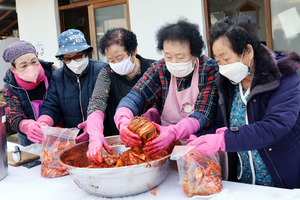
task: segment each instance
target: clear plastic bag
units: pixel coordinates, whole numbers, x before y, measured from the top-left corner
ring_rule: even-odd
[[[79,129],[75,128],[66,129],[68,128],[51,127],[45,126],[46,127],[42,127],[43,135],[43,140],[42,145],[43,147],[41,155],[42,164],[41,167],[41,175],[44,177],[51,178],[63,176],[68,174],[67,168],[63,167],[59,162],[59,154],[64,150],[76,144],[75,139],[79,131]]]
[[[194,147],[179,146],[175,146],[171,156],[171,160],[177,160],[177,164],[180,178],[180,182],[183,192],[189,196],[196,196],[194,195],[206,196],[214,194],[221,192],[222,188],[223,188],[222,183],[222,178],[220,162],[218,153],[212,157],[207,156],[196,150],[191,153],[187,153]]]

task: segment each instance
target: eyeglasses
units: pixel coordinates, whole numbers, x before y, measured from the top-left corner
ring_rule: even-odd
[[[72,57],[66,57],[66,58],[64,57],[63,56],[62,61],[66,63],[67,64],[69,64],[72,60],[76,60],[74,61],[78,62],[82,60],[82,55],[83,57],[84,52],[80,55],[76,55]]]

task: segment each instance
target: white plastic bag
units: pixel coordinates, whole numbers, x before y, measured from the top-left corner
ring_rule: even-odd
[[[221,192],[222,188],[222,181],[221,168],[218,154],[212,157],[207,156],[196,150],[191,153],[187,153],[195,147],[187,146],[175,146],[171,156],[171,160],[177,160],[177,164],[179,173],[181,187],[185,194],[189,196],[199,195],[202,196],[206,196],[214,194]]]
[[[41,175],[44,177],[50,178],[63,176],[68,174],[67,168],[63,167],[59,162],[59,154],[64,150],[76,144],[75,139],[79,131],[79,129],[75,128],[66,129],[68,128],[51,127],[45,126],[46,127],[42,127],[43,134],[43,138],[42,145],[43,147],[41,155],[42,164],[41,169]]]

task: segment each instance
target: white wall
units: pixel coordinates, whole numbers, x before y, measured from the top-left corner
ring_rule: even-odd
[[[7,38],[1,41],[0,46],[0,57],[1,55],[0,62],[1,69],[0,72],[0,89],[4,87],[4,83],[3,79],[6,73],[6,72],[11,64],[12,63],[8,63],[4,61],[2,56],[3,54],[3,53],[8,46],[13,43],[19,41],[19,38],[17,37],[10,37],[8,38]]]
[[[58,51],[58,37],[60,33],[59,26],[57,0],[16,0],[16,10],[18,18],[18,22],[19,30],[20,40],[25,40],[34,44],[38,41],[42,41],[44,44],[44,52],[43,56],[38,57],[46,61],[50,61],[54,62],[56,66],[60,67],[61,63],[55,57],[55,55]]]
[[[187,18],[190,22],[199,24],[200,31],[204,41],[206,41],[205,36],[205,27],[204,14],[203,9],[202,0],[138,0],[129,0],[129,6],[131,29],[137,36],[138,44],[138,53],[142,56],[146,58],[155,59],[159,59],[163,57],[163,52],[159,55],[156,50],[155,32],[158,28],[160,26],[166,23],[174,23],[181,17]],[[207,49],[205,48],[204,54],[208,55],[207,54]]]

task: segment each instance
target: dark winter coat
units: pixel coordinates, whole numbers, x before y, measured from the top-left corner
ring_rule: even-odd
[[[78,75],[73,72],[65,65],[61,68],[57,69],[53,74],[52,78],[49,85],[47,96],[44,101],[43,105],[40,110],[40,115],[48,115],[52,118],[54,122],[54,126],[58,124],[62,118],[65,129],[66,128],[77,127],[77,125],[87,119],[87,109],[90,97],[91,97],[97,77],[102,67],[107,64],[103,62],[89,59],[89,63],[86,69],[79,75]]]
[[[19,122],[23,119],[27,118],[28,119],[32,119],[36,120],[35,117],[33,109],[30,101],[29,96],[26,90],[17,85],[13,72],[9,69],[8,69],[5,76],[3,79],[4,83],[5,81],[4,90],[4,100],[8,102],[8,103],[7,107],[11,107],[9,109],[10,113],[7,113],[8,120],[10,123],[13,129],[18,132],[18,128]],[[52,73],[55,69],[53,62],[46,62],[42,60],[39,60],[40,63],[44,70],[45,74],[47,78],[49,82],[52,76]],[[6,95],[7,90],[8,91],[10,95]],[[18,106],[20,101],[21,107]],[[16,98],[12,97],[15,96]]]
[[[255,54],[254,60],[255,62],[255,72],[253,80],[251,84],[251,90],[247,102],[247,112],[249,125],[228,128],[225,132],[226,152],[235,152],[251,150],[257,150],[264,162],[273,180],[276,187],[287,188],[300,188],[300,117],[299,113],[300,107],[300,88],[299,79],[296,71],[300,66],[300,55],[295,52],[273,52],[267,49],[265,46],[261,45]],[[211,132],[220,127],[229,126],[229,117],[235,91],[235,86],[230,83],[228,79],[220,74],[217,74],[217,85],[219,93],[219,104],[216,121],[213,127],[207,132]],[[235,179],[237,170],[237,160],[233,153],[229,153],[230,157],[230,175],[231,179]]]
[[[15,79],[13,72],[9,69],[8,69],[4,78],[5,85],[2,93],[3,97],[3,100],[6,104],[6,117],[9,124],[12,129],[18,133],[18,138],[21,145],[26,146],[33,143],[27,139],[27,136],[19,131],[19,123],[24,119],[31,119],[36,120],[34,112],[31,103],[30,94],[24,89],[18,86]],[[56,67],[54,66],[52,62],[46,62],[40,59],[39,61],[44,70],[45,74],[47,77],[48,81],[50,81],[53,72]],[[31,93],[36,93],[36,92],[40,93],[41,91],[46,91],[46,89],[44,90],[37,89],[38,87],[31,91]],[[35,94],[36,96],[40,96],[41,98],[46,94]],[[44,81],[40,83],[40,84],[44,84]]]

